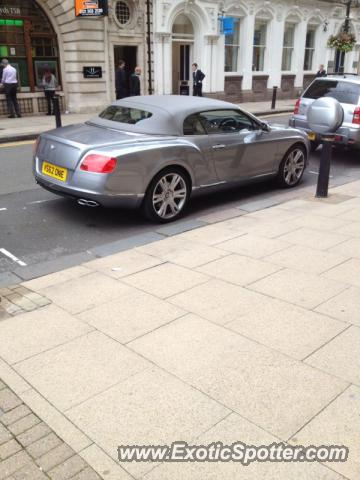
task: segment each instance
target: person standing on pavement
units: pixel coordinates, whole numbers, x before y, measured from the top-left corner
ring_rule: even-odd
[[[1,83],[3,85],[7,103],[8,113],[9,113],[8,117],[10,118],[21,117],[20,109],[17,98],[18,81],[16,69],[10,65],[8,60],[4,58],[1,63],[3,67]]]
[[[327,75],[327,73],[325,69],[323,64],[321,64],[320,66],[319,64],[319,69],[316,75],[317,78],[322,77],[326,77]]]
[[[125,69],[126,63],[122,60],[120,60],[119,63],[118,67],[116,71],[115,81],[116,95],[116,100],[118,100],[124,98],[128,96],[127,81],[127,77]]]
[[[52,115],[53,105],[53,101],[58,83],[56,78],[54,74],[52,74],[50,69],[46,69],[43,76],[42,81],[42,85],[44,89],[45,95],[47,102],[47,115]]]
[[[130,80],[130,96],[140,96],[141,94],[141,84],[140,80],[141,72],[141,68],[137,66],[135,69],[134,73],[131,75]]]
[[[198,68],[198,64],[193,62],[192,66],[193,76],[193,96],[197,96],[202,97],[202,82],[205,77],[205,74]]]

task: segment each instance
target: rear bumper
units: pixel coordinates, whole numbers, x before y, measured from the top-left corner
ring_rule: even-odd
[[[76,201],[81,199],[88,200],[95,202],[100,206],[126,208],[134,209],[140,206],[144,196],[143,194],[120,194],[108,195],[100,194],[86,190],[76,189],[72,187],[59,185],[47,180],[35,173],[34,176],[37,183],[43,188],[57,195],[72,199]]]
[[[335,141],[336,144],[354,146],[360,149],[360,128],[354,127],[354,128],[342,126],[335,133],[336,138]],[[302,118],[299,118],[295,116],[291,116],[289,120],[289,126],[305,131],[307,133],[313,133],[309,127],[307,121]],[[321,135],[316,134],[315,142],[321,143]]]

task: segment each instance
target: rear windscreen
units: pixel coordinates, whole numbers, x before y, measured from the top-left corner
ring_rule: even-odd
[[[356,105],[358,105],[359,101],[360,93],[360,85],[355,83],[348,82],[344,82],[340,80],[319,80],[312,83],[306,91],[303,96],[305,98],[309,98],[315,100],[322,97],[331,97],[336,99],[341,103]]]
[[[99,117],[104,119],[127,124],[136,124],[142,121],[151,117],[152,113],[142,110],[134,108],[123,107],[121,106],[112,105],[107,107],[104,111],[99,114]]]

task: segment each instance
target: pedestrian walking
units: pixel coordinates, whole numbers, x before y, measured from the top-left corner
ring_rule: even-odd
[[[197,96],[202,97],[202,83],[205,77],[205,74],[198,68],[198,64],[193,62],[192,66],[193,76],[193,96]]]
[[[137,96],[141,95],[141,84],[140,77],[142,72],[141,68],[137,66],[134,71],[130,78],[130,95],[133,96]]]
[[[53,113],[53,99],[55,95],[56,89],[58,85],[57,79],[50,69],[46,69],[43,76],[42,80],[42,84],[47,102],[47,115],[52,115]]]
[[[2,76],[1,82],[3,86],[6,98],[9,118],[21,117],[20,109],[17,98],[18,81],[16,69],[12,66],[10,64],[8,60],[4,58],[1,63],[3,67]]]
[[[319,69],[316,75],[317,78],[322,77],[326,77],[327,75],[327,73],[325,69],[323,64],[321,64],[320,66],[319,64]]]
[[[116,100],[124,98],[128,96],[127,80],[127,76],[125,68],[126,66],[125,62],[122,60],[120,60],[118,67],[116,71],[115,80],[116,96]]]

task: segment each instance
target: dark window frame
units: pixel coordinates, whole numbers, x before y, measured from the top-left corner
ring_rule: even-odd
[[[248,114],[241,110],[232,109],[228,109],[214,109],[203,111],[198,113],[200,120],[207,134],[218,135],[239,134],[243,130],[248,129],[245,127],[241,129],[236,130],[222,131],[217,131],[215,132],[208,129],[206,124],[200,115],[211,112],[233,112],[233,114],[243,115],[249,122],[252,127],[250,131],[260,130],[261,126],[252,118]]]

